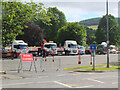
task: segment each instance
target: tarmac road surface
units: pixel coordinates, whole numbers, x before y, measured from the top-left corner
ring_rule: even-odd
[[[32,65],[32,71],[28,71],[31,63],[27,62],[23,63],[23,71],[19,73],[17,72],[19,63],[19,59],[13,59],[15,60],[8,59],[4,59],[2,62],[3,70],[7,72],[7,74],[3,74],[1,78],[2,80],[2,87],[5,88],[118,88],[118,70],[114,71],[96,72],[76,72],[73,70],[63,70],[63,68],[74,67],[90,65],[90,55],[82,55],[81,60],[82,64],[78,64],[78,55],[76,56],[55,56],[55,60],[53,63],[53,57],[47,57],[47,61],[42,61],[42,58],[40,57],[39,56],[37,62],[36,60],[37,74],[34,70],[34,65]],[[107,61],[106,60],[107,56],[105,55],[96,55],[96,64],[106,64]],[[114,63],[118,62],[118,55],[116,54],[110,54],[110,63]],[[58,71],[55,70],[59,69],[58,70]],[[44,72],[41,71],[44,70]]]

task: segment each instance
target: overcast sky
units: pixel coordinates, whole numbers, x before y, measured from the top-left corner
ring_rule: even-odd
[[[51,7],[56,7],[65,14],[66,18],[68,22],[72,22],[79,21],[92,18],[101,17],[106,14],[106,0],[89,0],[89,3],[88,0],[32,0],[36,2],[40,2],[44,3],[44,5],[46,8]],[[120,0],[108,0],[109,2],[109,14],[111,14],[116,17],[118,17],[118,3]],[[28,1],[30,0],[26,0]]]
[[[91,18],[100,17],[101,17],[106,14],[106,3],[104,2],[46,2],[44,3],[45,7],[56,7],[65,14],[66,18],[68,22],[79,21]],[[118,15],[118,3],[116,2],[110,2],[109,5],[109,14],[111,14],[115,16],[116,18]]]

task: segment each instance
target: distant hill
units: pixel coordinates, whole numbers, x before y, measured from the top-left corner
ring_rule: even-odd
[[[93,18],[85,20],[79,22],[80,25],[88,26],[99,25],[99,22],[101,18],[99,17],[97,18]],[[118,21],[118,18],[115,19]]]

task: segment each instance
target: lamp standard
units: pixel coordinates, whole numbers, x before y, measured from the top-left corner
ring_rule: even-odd
[[[109,28],[108,24],[109,20],[108,22],[108,0],[106,1],[106,5],[107,17],[107,41],[109,41],[109,31],[108,28],[109,30],[108,26]],[[107,68],[109,68],[109,44],[107,42]]]

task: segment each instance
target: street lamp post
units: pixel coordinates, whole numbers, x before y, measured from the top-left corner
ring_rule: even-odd
[[[108,24],[109,20],[108,22],[108,0],[107,0],[106,4],[107,14],[107,41],[109,41],[109,33],[108,26],[109,28]],[[107,68],[109,68],[109,44],[107,42]]]

